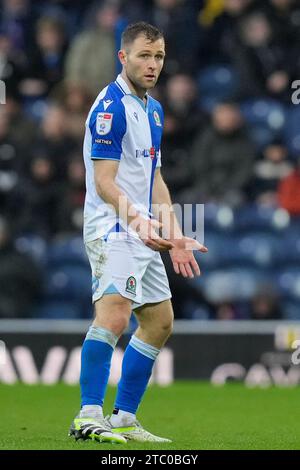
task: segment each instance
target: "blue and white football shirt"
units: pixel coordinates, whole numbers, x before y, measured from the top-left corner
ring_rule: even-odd
[[[143,100],[132,94],[123,78],[119,75],[116,80],[103,89],[96,99],[87,118],[84,145],[84,159],[86,170],[86,195],[84,211],[84,241],[91,241],[104,236],[112,232],[127,230],[122,220],[117,217],[115,210],[105,203],[97,193],[94,180],[94,160],[108,159],[118,161],[119,165],[115,181],[124,194],[130,199],[136,209],[146,218],[151,217],[151,209],[152,191],[155,169],[161,166],[160,148],[163,126],[163,112],[160,103],[148,95],[146,107]],[[129,232],[136,235],[134,231],[129,228]]]

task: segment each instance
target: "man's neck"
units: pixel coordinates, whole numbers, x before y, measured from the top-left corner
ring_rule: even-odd
[[[131,92],[135,95],[141,99],[142,99],[145,104],[147,103],[147,98],[146,94],[147,90],[142,88],[136,87],[128,77],[124,71],[122,71],[121,75],[124,80],[128,86]]]

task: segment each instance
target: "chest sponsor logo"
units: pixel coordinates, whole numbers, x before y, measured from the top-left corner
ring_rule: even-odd
[[[97,138],[96,140],[95,138],[95,143],[109,145],[113,144],[112,143],[112,141],[107,139],[105,139]]]
[[[155,147],[151,147],[150,149],[138,150],[136,150],[136,158],[145,157],[149,157],[153,160],[156,156],[157,159],[159,155],[159,151],[155,150]]]
[[[99,113],[97,114],[96,125],[96,130],[99,135],[105,135],[109,133],[111,129],[112,125],[113,114],[111,113]]]

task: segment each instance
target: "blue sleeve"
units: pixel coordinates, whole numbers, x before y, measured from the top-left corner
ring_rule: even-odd
[[[105,111],[102,99],[98,105],[92,113],[89,123],[92,138],[91,157],[94,160],[103,159],[120,160],[122,151],[122,141],[126,131],[126,124],[125,109],[123,103],[112,103]]]
[[[161,121],[162,127],[163,130],[164,124],[164,112],[161,104],[159,103],[158,102],[159,107],[158,105],[158,110]]]

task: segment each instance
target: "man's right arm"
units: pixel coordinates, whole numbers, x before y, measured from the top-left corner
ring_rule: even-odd
[[[137,212],[132,203],[128,198],[121,190],[115,181],[119,165],[120,162],[102,159],[94,161],[95,186],[98,194],[106,203],[112,205],[118,215],[125,223],[127,225],[134,229],[145,244],[147,246],[156,251],[167,251],[173,248],[173,244],[168,241],[163,239],[156,233],[155,228],[159,228],[159,222],[155,220],[148,220],[143,217]]]
[[[123,193],[115,182],[115,179],[117,174],[119,163],[118,161],[106,160],[102,160],[94,161],[95,186],[98,194],[107,204],[112,205],[117,213],[127,225],[131,224],[139,215],[131,202],[125,194]]]

